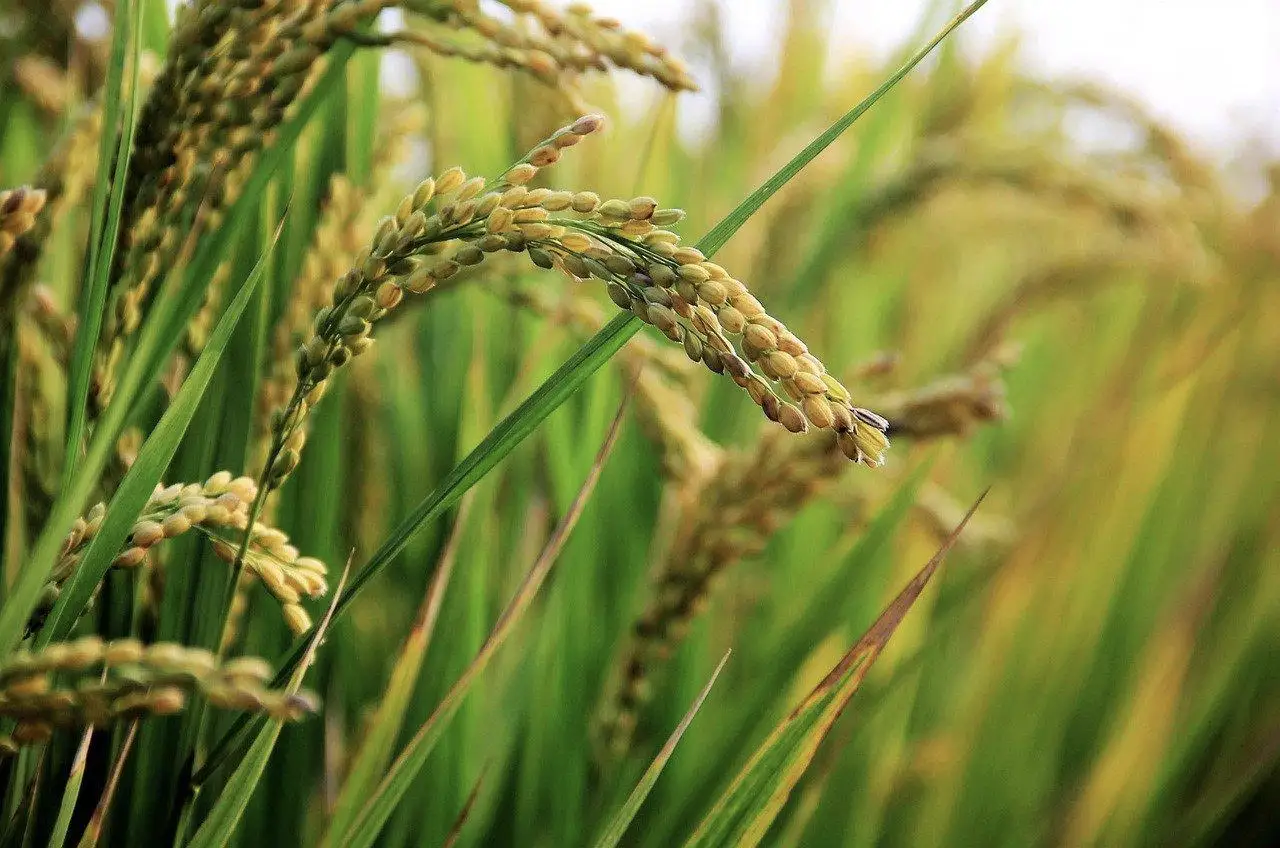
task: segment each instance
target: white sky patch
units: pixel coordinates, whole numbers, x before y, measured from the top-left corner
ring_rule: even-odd
[[[960,31],[969,51],[989,49],[1013,31],[1021,34],[1021,60],[1038,76],[1089,80],[1113,86],[1143,100],[1157,116],[1184,131],[1195,143],[1232,153],[1250,140],[1263,139],[1280,153],[1280,0],[1223,0],[1210,4],[1197,0],[990,0]],[[839,0],[830,4],[833,55],[861,50],[885,58],[911,40],[931,3],[927,0]],[[771,73],[785,5],[781,0],[717,0],[737,67],[760,67],[762,78]],[[660,38],[676,40],[695,5],[689,0],[591,0],[595,9]]]

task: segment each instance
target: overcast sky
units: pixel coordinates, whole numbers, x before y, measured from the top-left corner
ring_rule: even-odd
[[[1270,148],[1280,155],[1280,0],[991,0],[963,28],[965,44],[979,50],[1012,29],[1023,33],[1022,56],[1027,65],[1042,75],[1066,75],[1111,83],[1147,101],[1158,116],[1184,129],[1196,142],[1226,151],[1236,150],[1250,137],[1266,136]],[[833,0],[833,49],[865,49],[882,56],[909,38],[928,0]],[[740,62],[770,62],[770,48],[777,43],[784,0],[719,0]],[[688,14],[689,0],[590,0],[594,9],[656,34],[671,34]]]

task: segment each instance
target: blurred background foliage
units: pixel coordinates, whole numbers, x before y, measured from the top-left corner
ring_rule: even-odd
[[[325,700],[323,716],[286,729],[237,835],[240,844],[311,844],[318,836],[443,556],[453,572],[403,720],[404,736],[423,722],[465,666],[582,481],[637,364],[659,379],[638,387],[621,440],[536,606],[464,705],[380,839],[383,845],[441,845],[477,786],[458,844],[567,845],[585,842],[674,727],[727,647],[735,653],[628,835],[628,844],[666,846],[688,833],[737,767],[935,549],[981,490],[992,490],[944,568],[892,641],[793,794],[768,845],[1170,845],[1271,843],[1280,796],[1280,381],[1280,163],[1245,162],[1253,191],[1240,193],[1217,158],[1193,149],[1121,92],[1023,75],[1015,45],[972,58],[959,36],[762,209],[716,257],[803,337],[867,407],[887,413],[900,432],[883,470],[814,461],[780,503],[756,509],[752,474],[796,447],[763,435],[759,414],[734,386],[653,354],[641,338],[550,419],[449,518],[419,534],[334,630],[309,682]],[[277,519],[302,549],[332,563],[364,558],[500,417],[578,347],[608,304],[596,291],[514,264],[461,278],[382,330],[376,356],[359,359],[317,412],[306,459],[282,494]],[[611,129],[557,165],[551,184],[620,197],[647,194],[689,211],[681,232],[698,235],[885,76],[886,67],[855,55],[826,68],[821,2],[792,2],[768,82],[729,65],[712,6],[696,10],[681,44],[709,93],[631,97],[605,77],[588,80],[581,100],[611,117]],[[293,205],[268,274],[272,314],[281,312],[308,245],[329,173],[345,172],[375,203],[357,238],[425,173],[454,164],[493,174],[575,113],[565,98],[530,78],[414,52],[384,64],[368,52],[350,62],[346,86],[310,127],[238,253],[243,278],[290,197]],[[101,77],[105,45],[76,39],[70,7],[6,7],[2,44],[0,186],[26,183]],[[733,531],[705,606],[666,663],[656,662],[625,757],[601,766],[596,734],[628,636],[691,512]],[[63,210],[18,333],[70,312],[87,214]],[[199,476],[227,447],[220,433],[239,416],[238,359],[228,355],[175,462],[174,481]],[[143,772],[181,730],[175,718],[143,728],[109,836],[126,845],[153,813],[144,787],[177,779]],[[290,639],[275,615],[253,615],[253,594],[240,638],[245,652],[278,657]],[[713,97],[714,117],[695,133],[681,130],[677,98]],[[29,348],[37,378],[59,381],[56,350],[44,341]],[[159,636],[180,637],[190,622],[162,615]],[[8,518],[18,518],[26,480],[13,479]],[[1106,124],[1106,144],[1076,132],[1082,121]],[[712,481],[736,468],[738,485],[711,498]],[[146,26],[146,47],[163,47],[164,27]],[[10,520],[5,544],[21,546],[26,531]],[[57,416],[18,407],[33,428]]]

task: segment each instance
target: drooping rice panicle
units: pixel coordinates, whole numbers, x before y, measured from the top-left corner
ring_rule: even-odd
[[[607,71],[610,67],[624,69],[653,79],[672,91],[690,91],[698,89],[686,66],[667,49],[641,33],[625,29],[618,20],[595,15],[588,4],[574,3],[561,10],[539,0],[502,0],[489,5],[489,12],[479,0],[409,0],[405,7],[444,25],[456,35],[413,29],[403,34],[409,39],[439,54],[526,72],[548,84],[572,86],[572,77],[588,71]]]
[[[261,714],[285,720],[297,720],[319,708],[315,696],[306,692],[292,694],[269,688],[272,668],[263,660],[249,656],[222,661],[207,651],[170,643],[144,644],[132,638],[106,642],[94,635],[71,642],[55,643],[37,652],[21,650],[10,655],[0,666],[0,715],[17,723],[13,730],[0,738],[0,753],[14,754],[23,746],[46,741],[55,729],[90,725],[102,728],[128,718],[171,715],[184,709],[189,697],[199,694],[214,708]]]
[[[215,553],[224,560],[234,561],[236,552],[233,542],[249,528],[249,507],[257,495],[257,484],[249,477],[233,478],[229,472],[218,472],[202,484],[158,486],[129,533],[125,548],[113,559],[113,568],[134,570],[145,561],[155,545],[194,530],[211,539]],[[280,603],[285,621],[294,632],[304,632],[310,625],[310,617],[301,604],[302,597],[319,597],[327,591],[326,566],[316,558],[301,556],[282,531],[255,521],[249,533],[250,546],[244,561],[248,571],[252,572]],[[63,544],[62,553],[46,585],[39,606],[29,626],[35,629],[57,600],[63,584],[73,575],[82,555],[100,527],[107,508],[101,502],[76,522]]]

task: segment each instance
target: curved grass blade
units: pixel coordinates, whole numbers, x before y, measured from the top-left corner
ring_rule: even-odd
[[[339,602],[337,615],[341,615],[366,583],[393,560],[417,532],[448,509],[513,450],[611,358],[642,326],[638,318],[628,312],[616,316],[551,375],[532,395],[502,421],[394,531],[352,581],[351,587]],[[977,0],[939,32],[927,46],[911,56],[891,77],[785,165],[778,173],[747,197],[695,245],[710,259],[764,203],[924,59],[953,30],[987,1]],[[191,779],[196,786],[243,748],[244,733],[251,719],[241,719],[215,744],[205,765]],[[296,647],[282,667],[282,675],[298,660],[300,647]]]
[[[366,848],[374,844],[386,822],[417,776],[476,680],[528,610],[558,557],[592,493],[620,432],[626,401],[624,397],[586,478],[565,515],[561,519],[545,546],[474,659],[392,765],[349,829],[343,834],[330,829],[320,844],[325,847]]]
[[[131,526],[167,468],[200,403],[202,397],[232,336],[235,327],[253,295],[271,253],[270,248],[260,259],[216,326],[205,348],[167,410],[144,444],[109,505],[101,527],[63,591],[37,639],[40,646],[66,637],[115,557]],[[54,539],[55,546],[45,554],[50,567],[61,540]],[[12,601],[2,610],[5,615],[19,610]],[[28,606],[16,626],[21,627],[30,613]],[[43,565],[45,560],[33,557],[34,565]],[[47,565],[40,573],[42,577],[49,572]],[[61,523],[50,522],[55,529]]]
[[[604,832],[595,844],[596,848],[616,848],[674,752],[676,746],[700,709],[729,658],[731,652],[726,652],[690,708],[643,775],[623,805],[610,821]]]
[[[229,779],[221,794],[189,843],[187,848],[221,848],[229,843],[261,778],[284,723],[283,719],[270,719],[254,741],[249,753]],[[334,599],[323,618],[313,630],[302,661],[292,675],[288,688],[289,694],[296,693],[315,658],[318,649],[334,619],[336,600],[350,573],[351,563],[349,558],[334,593]]]
[[[789,716],[785,718],[759,748],[715,804],[686,844],[686,848],[709,848],[715,846],[752,848],[760,843],[814,757],[825,736],[858,689],[868,671],[944,559],[985,496],[984,492],[932,557],[837,664]]]
[[[77,330],[68,372],[68,421],[66,441],[66,458],[62,483],[64,489],[69,485],[80,453],[87,415],[87,400],[94,355],[104,313],[124,202],[126,180],[136,128],[142,30],[145,6],[135,7],[133,0],[121,0],[116,9],[111,60],[102,105],[103,115],[108,117],[100,141],[98,176],[94,188],[86,280],[78,306],[81,323]],[[122,119],[118,137],[110,130],[117,114]],[[123,80],[126,68],[131,71],[127,86]]]

